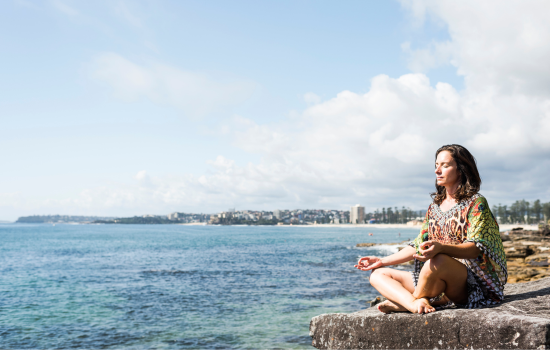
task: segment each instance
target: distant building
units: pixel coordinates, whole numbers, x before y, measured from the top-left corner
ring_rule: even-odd
[[[172,213],[167,216],[169,220],[174,220],[178,218],[178,212],[173,212],[175,213]]]
[[[281,210],[276,209],[276,210],[273,211],[273,216],[278,219],[280,220],[282,216]]]
[[[364,207],[358,204],[355,206],[351,207],[350,212],[350,223],[355,224],[365,223],[364,222],[365,216],[365,212]]]

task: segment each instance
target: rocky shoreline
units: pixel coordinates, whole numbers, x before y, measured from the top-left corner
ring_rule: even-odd
[[[508,283],[519,283],[539,280],[546,277],[550,277],[550,227],[545,227],[538,230],[526,230],[519,227],[506,231],[500,232],[507,260],[508,272]],[[410,241],[404,241],[399,243],[359,243],[355,247],[369,247],[379,245],[395,245],[403,247],[407,245]],[[412,265],[413,261],[403,264],[404,265]]]
[[[312,318],[310,325],[310,334],[313,346],[320,349],[471,349],[550,349],[550,277],[532,282],[505,285],[504,300],[500,305],[477,309],[449,309],[422,315],[405,312],[388,314],[383,314],[374,307],[348,314],[339,313],[331,314],[323,314]]]
[[[521,228],[516,228],[505,232],[501,232],[501,236],[503,243],[507,259],[508,271],[508,283],[516,283],[534,281],[550,276],[550,229],[546,227],[537,231],[528,231]]]

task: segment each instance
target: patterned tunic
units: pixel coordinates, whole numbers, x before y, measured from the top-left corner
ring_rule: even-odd
[[[468,270],[467,288],[468,296],[468,304],[462,305],[451,303],[443,307],[459,307],[476,308],[500,303],[503,299],[503,291],[507,278],[507,270],[506,259],[499,231],[499,226],[490,210],[486,200],[483,196],[476,194],[470,198],[462,201],[446,212],[442,212],[438,204],[432,203],[428,210],[419,235],[410,245],[415,248],[418,254],[420,244],[425,241],[432,240],[445,244],[459,244],[473,241],[480,250],[479,256],[474,259],[456,259],[465,265]],[[415,259],[415,269],[413,273],[414,284],[416,288],[419,275],[424,263]]]

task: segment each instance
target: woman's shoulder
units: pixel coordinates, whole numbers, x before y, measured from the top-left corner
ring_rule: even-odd
[[[470,202],[469,206],[470,210],[468,210],[472,213],[480,213],[486,210],[487,209],[489,209],[489,205],[486,198],[482,195],[478,193],[470,198]]]
[[[477,205],[482,204],[488,206],[488,203],[486,198],[482,195],[478,193],[471,197],[471,201],[473,205]]]
[[[473,206],[477,205],[481,203],[487,204],[487,201],[485,197],[479,193],[477,193],[472,196],[463,200],[462,203],[466,205],[467,206]]]

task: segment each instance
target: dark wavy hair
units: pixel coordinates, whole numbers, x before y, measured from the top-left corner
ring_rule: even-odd
[[[457,168],[459,172],[459,179],[460,183],[454,195],[455,200],[458,202],[471,197],[479,192],[481,184],[481,179],[479,174],[474,156],[464,147],[456,144],[442,146],[436,151],[435,158],[437,159],[438,154],[444,151],[448,151],[457,164]],[[430,194],[436,204],[440,205],[446,197],[446,190],[444,186],[437,186],[437,179],[435,183],[436,192]]]

